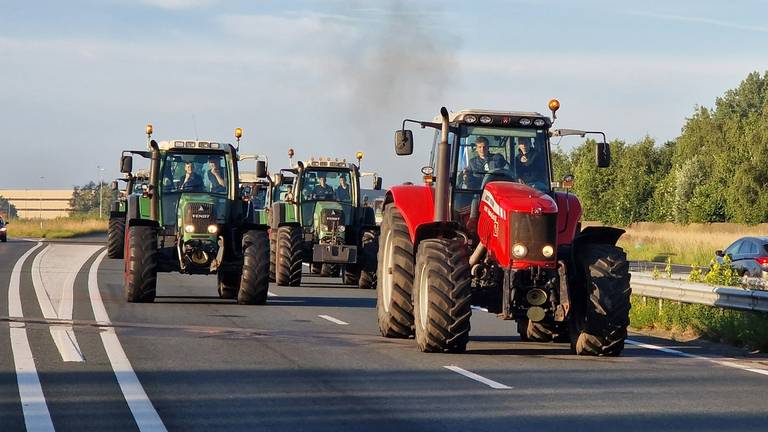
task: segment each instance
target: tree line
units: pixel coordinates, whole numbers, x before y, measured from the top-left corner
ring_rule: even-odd
[[[713,108],[697,107],[687,120],[678,138],[658,146],[650,136],[631,144],[618,140],[610,141],[612,161],[610,168],[595,168],[594,141],[588,140],[568,153],[553,145],[553,172],[557,181],[566,174],[573,174],[575,179],[574,190],[584,206],[584,218],[615,225],[626,225],[641,221],[686,223],[726,222],[754,224],[768,221],[768,73],[753,72],[734,89],[717,98]]]

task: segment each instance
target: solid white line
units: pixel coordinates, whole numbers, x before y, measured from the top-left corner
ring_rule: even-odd
[[[268,297],[279,297],[279,295],[270,291],[268,291]]]
[[[474,373],[466,370],[454,365],[445,366],[443,367],[447,369],[457,373],[466,377],[484,384],[494,389],[511,389],[511,387],[489,379]]]
[[[660,346],[627,339],[625,343],[647,349],[654,350],[678,356],[711,362],[719,365],[756,373],[764,375],[768,375],[768,370],[764,369],[753,368],[749,366],[738,363],[736,359],[730,358],[715,358],[702,356],[686,353],[681,351]]]
[[[132,367],[130,362],[121,345],[113,327],[101,328],[101,338],[106,352],[119,385],[140,431],[166,431],[165,426],[146,393]],[[111,324],[99,291],[97,276],[99,266],[106,254],[106,250],[99,255],[90,268],[88,279],[88,289],[95,320],[100,323],[106,325]]]
[[[486,312],[488,312],[488,309],[486,308],[481,307],[477,306],[471,306],[472,311],[473,310],[476,310]]]
[[[318,315],[318,317],[322,318],[337,324],[342,325],[348,325],[348,323],[340,320],[331,316],[327,315]]]
[[[10,334],[11,349],[13,354],[14,365],[25,424],[27,431],[55,431],[39,379],[24,323],[11,323]],[[39,243],[27,251],[17,262],[12,270],[9,286],[9,316],[21,318],[23,314],[20,297],[20,276],[22,267],[27,258],[37,249],[43,245]]]

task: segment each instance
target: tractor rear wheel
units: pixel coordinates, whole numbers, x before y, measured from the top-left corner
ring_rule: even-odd
[[[107,257],[114,259],[122,259],[124,254],[125,228],[125,218],[122,217],[109,218],[107,245]]]
[[[255,304],[261,305],[266,303],[267,299],[269,283],[268,273],[269,267],[269,240],[267,232],[263,230],[249,230],[244,234],[242,243],[243,253],[243,265],[240,286],[237,296],[238,304],[246,304],[250,305]]]
[[[226,271],[220,269],[217,274],[218,288],[218,294],[221,299],[232,299],[236,298],[239,290],[242,276],[242,271],[234,271],[230,270]]]
[[[413,313],[412,292],[414,273],[414,263],[413,246],[407,226],[401,213],[395,206],[390,205],[385,208],[382,221],[377,264],[377,311],[379,330],[384,337],[395,338],[407,338],[413,335]]]
[[[348,285],[353,285],[357,286],[359,284],[360,276],[360,264],[345,264],[343,267],[342,274],[343,284]]]
[[[270,230],[271,232],[269,242],[269,282],[276,282],[276,253],[277,245],[276,238],[277,234],[276,231]]]
[[[619,247],[608,244],[586,244],[581,249],[576,258],[584,273],[585,285],[581,291],[581,296],[573,304],[569,326],[572,348],[577,355],[610,356],[618,356],[623,349],[629,323],[630,299],[631,293],[629,267],[625,252]]]
[[[157,269],[158,263],[157,232],[154,227],[146,226],[132,226],[128,228],[125,263],[125,297],[128,302],[154,302],[156,295]]]
[[[301,227],[295,226],[283,226],[278,229],[277,236],[276,267],[276,281],[279,286],[299,286],[301,282],[302,271],[303,235]]]
[[[426,239],[419,244],[416,260],[413,296],[415,332],[416,343],[421,352],[445,352],[460,353],[465,351],[469,338],[471,310],[471,277],[466,246],[462,239]]]
[[[325,277],[338,277],[340,272],[340,266],[337,264],[330,264],[324,263],[321,265],[320,276]]]
[[[360,289],[375,289],[377,282],[377,263],[378,241],[378,233],[373,230],[365,230],[363,234],[361,242],[361,250],[358,258],[360,271],[358,285]]]

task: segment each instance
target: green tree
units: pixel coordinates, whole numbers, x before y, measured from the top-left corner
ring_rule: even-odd
[[[7,199],[0,195],[0,215],[6,215],[7,218],[12,219],[17,217],[17,210],[15,205],[11,204]]]
[[[99,192],[101,191],[102,216],[108,215],[110,204],[113,198],[114,193],[106,182],[102,182],[101,187],[96,182],[90,182],[82,186],[75,186],[73,190],[73,195],[70,202],[70,206],[73,212],[93,216],[98,216],[100,207]]]

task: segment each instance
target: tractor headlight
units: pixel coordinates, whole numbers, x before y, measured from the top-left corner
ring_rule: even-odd
[[[189,224],[187,225],[185,225],[184,230],[188,233],[193,233],[195,230],[193,225]]]
[[[513,255],[517,258],[522,258],[526,256],[527,254],[527,247],[519,243],[514,245],[512,251]]]
[[[209,225],[207,228],[208,233],[211,234],[215,234],[218,232],[218,228],[217,225]]]
[[[549,258],[553,256],[554,252],[554,250],[552,246],[550,245],[545,245],[542,249],[542,254],[545,258]]]
[[[344,225],[340,225],[338,228],[338,231],[341,232],[345,232],[346,229]]]

